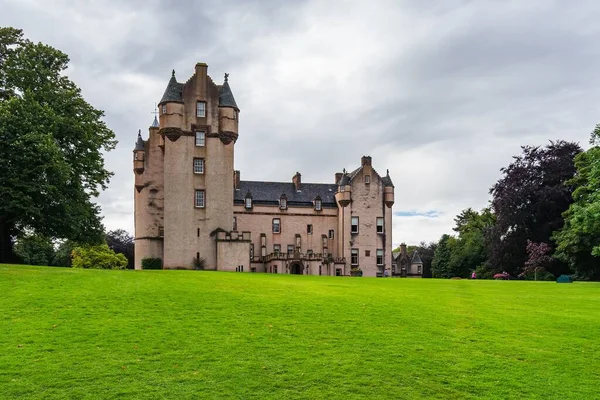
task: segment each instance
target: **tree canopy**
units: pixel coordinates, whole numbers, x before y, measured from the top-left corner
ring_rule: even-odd
[[[80,242],[100,242],[103,230],[98,206],[93,202],[100,190],[105,189],[112,174],[104,167],[103,152],[112,150],[116,144],[115,135],[102,120],[103,113],[86,102],[77,86],[64,74],[69,62],[68,56],[60,51],[41,43],[34,43],[24,38],[21,30],[10,28],[0,28],[0,139],[3,144],[0,148],[0,163],[3,167],[0,182],[0,263],[12,260],[14,237],[26,230],[48,237],[70,239]]]
[[[528,259],[527,250],[527,240],[537,243],[547,243],[553,247],[552,234],[563,227],[563,214],[572,202],[573,186],[569,183],[575,174],[575,156],[582,151],[578,144],[560,140],[543,147],[524,146],[522,154],[516,157],[508,167],[502,169],[503,177],[491,188],[492,200],[492,209],[496,217],[496,221],[489,238],[490,245],[489,262],[490,268],[496,272],[504,270],[513,275],[518,275]],[[558,275],[567,271],[568,267],[563,263],[554,263],[552,273]]]

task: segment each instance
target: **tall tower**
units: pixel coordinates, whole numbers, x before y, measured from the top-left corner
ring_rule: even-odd
[[[216,252],[215,233],[220,229],[231,230],[233,222],[233,206],[234,146],[238,136],[238,121],[239,111],[226,76],[223,86],[216,85],[207,74],[208,65],[199,62],[195,67],[194,75],[184,83],[177,82],[174,70],[159,104],[159,118],[158,127],[150,127],[157,132],[155,143],[150,140],[148,145],[160,149],[160,156],[146,163],[144,171],[139,174],[140,185],[154,185],[150,179],[143,179],[144,175],[151,173],[160,176],[162,186],[154,188],[163,200],[160,208],[153,208],[150,201],[136,202],[136,245],[146,232],[141,223],[138,230],[138,219],[143,220],[154,214],[162,214],[163,225],[159,230],[159,235],[162,239],[162,259],[164,268],[193,268],[195,259],[205,259],[205,269],[216,269]],[[136,249],[136,268],[139,259],[152,256],[142,248],[139,254]]]

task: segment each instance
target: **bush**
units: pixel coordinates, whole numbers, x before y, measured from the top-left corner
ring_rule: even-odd
[[[93,246],[89,245],[74,248],[72,252],[72,268],[105,269],[126,269],[128,261],[126,257],[122,254],[117,254],[109,248],[107,244]]]
[[[31,234],[29,235],[25,235],[18,238],[15,244],[14,249],[15,254],[21,259],[23,263],[31,265],[39,265],[46,266],[51,265],[54,259],[54,247],[50,238],[36,234]]]
[[[199,258],[194,258],[194,269],[199,270],[204,270],[205,266],[205,259],[201,257],[197,257]]]
[[[141,263],[142,269],[151,269],[155,270],[158,269],[162,269],[162,262],[161,258],[144,258]]]

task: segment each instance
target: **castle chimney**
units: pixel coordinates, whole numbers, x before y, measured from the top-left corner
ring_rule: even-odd
[[[401,254],[403,255],[407,255],[407,245],[404,243],[403,242],[400,246],[401,250]]]
[[[371,166],[372,164],[372,158],[369,156],[362,156],[361,159],[361,166],[365,166],[366,165]]]
[[[240,170],[235,170],[234,173],[234,189],[238,189],[240,186]]]
[[[337,184],[338,184],[338,183],[341,179],[343,175],[343,173],[342,172],[338,172],[336,173],[335,174],[335,182],[333,183]]]
[[[296,190],[301,190],[301,175],[299,172],[295,172],[297,173],[293,176],[292,181],[294,185]]]

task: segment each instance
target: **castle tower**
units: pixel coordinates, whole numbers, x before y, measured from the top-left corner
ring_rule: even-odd
[[[147,189],[144,185],[153,186],[155,197],[160,197],[162,201],[159,207],[148,198],[136,203],[136,261],[149,256],[151,252],[142,249],[138,255],[137,242],[149,233],[142,223],[138,224],[137,219],[148,220],[160,215],[160,223],[165,222],[160,228],[163,268],[193,268],[197,258],[205,259],[205,269],[215,269],[217,264],[216,255],[215,234],[219,229],[231,230],[233,224],[234,156],[234,145],[238,136],[238,123],[239,111],[226,76],[223,86],[216,85],[207,73],[208,66],[203,63],[197,63],[193,76],[184,83],[177,82],[174,70],[158,106],[159,110],[158,126],[153,122],[149,147],[159,152],[146,165],[138,186],[142,186],[141,193]],[[162,183],[156,188],[155,182],[143,176],[152,174]]]

